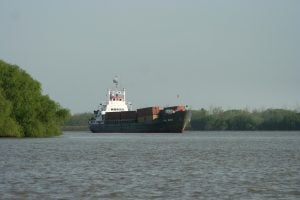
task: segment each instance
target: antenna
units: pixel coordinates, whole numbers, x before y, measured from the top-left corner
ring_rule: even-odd
[[[113,82],[116,86],[117,89],[118,87],[118,82],[119,84],[118,77],[119,76],[115,76],[113,80]]]

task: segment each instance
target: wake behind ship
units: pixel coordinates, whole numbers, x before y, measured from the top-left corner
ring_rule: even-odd
[[[119,133],[182,133],[190,121],[191,117],[191,112],[187,108],[187,106],[183,106],[181,105],[161,108],[157,106],[142,108],[135,110],[131,110],[131,104],[126,101],[126,94],[125,89],[120,90],[118,87],[118,81],[116,78],[112,81],[115,85],[115,89],[109,89],[107,94],[107,98],[106,102],[100,104],[99,110],[94,111],[94,116],[89,122],[89,127],[92,132],[97,133],[110,133],[114,132]]]

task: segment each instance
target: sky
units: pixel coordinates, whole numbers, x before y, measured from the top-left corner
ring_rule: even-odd
[[[50,0],[0,0],[0,59],[12,64],[17,64],[42,84],[43,94],[48,95],[62,106],[70,109],[72,113],[91,112],[105,99],[107,89],[113,86],[112,79],[118,75],[121,86],[126,88],[127,98],[136,108],[155,105],[163,106],[181,104],[188,105],[194,109],[218,107],[225,109],[256,109],[277,108],[300,109],[300,103],[300,0],[202,0],[153,0],[149,1],[143,0]]]

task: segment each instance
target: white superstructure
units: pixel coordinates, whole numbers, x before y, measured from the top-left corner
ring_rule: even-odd
[[[115,88],[113,89],[109,89],[107,93],[107,97],[106,102],[100,104],[99,109],[99,110],[94,111],[95,117],[95,121],[94,119],[92,123],[99,123],[103,122],[103,118],[107,111],[108,112],[114,112],[129,111],[128,105],[132,105],[126,101],[126,94],[125,89],[124,87],[121,91],[118,86],[119,83],[117,78],[116,76],[113,80],[114,85],[115,83]]]

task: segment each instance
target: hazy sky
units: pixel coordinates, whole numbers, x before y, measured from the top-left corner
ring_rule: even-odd
[[[112,77],[118,75],[122,84],[127,90],[127,96],[135,107],[157,105],[171,105],[181,103],[190,105],[194,108],[208,108],[219,105],[225,109],[236,108],[265,108],[269,107],[300,108],[300,0],[209,0],[205,1],[173,0],[135,0],[131,1],[97,0],[76,1],[72,0],[25,0],[0,0],[0,59],[23,68],[42,84],[43,92],[74,113],[92,111],[105,97],[106,89],[112,86]]]

